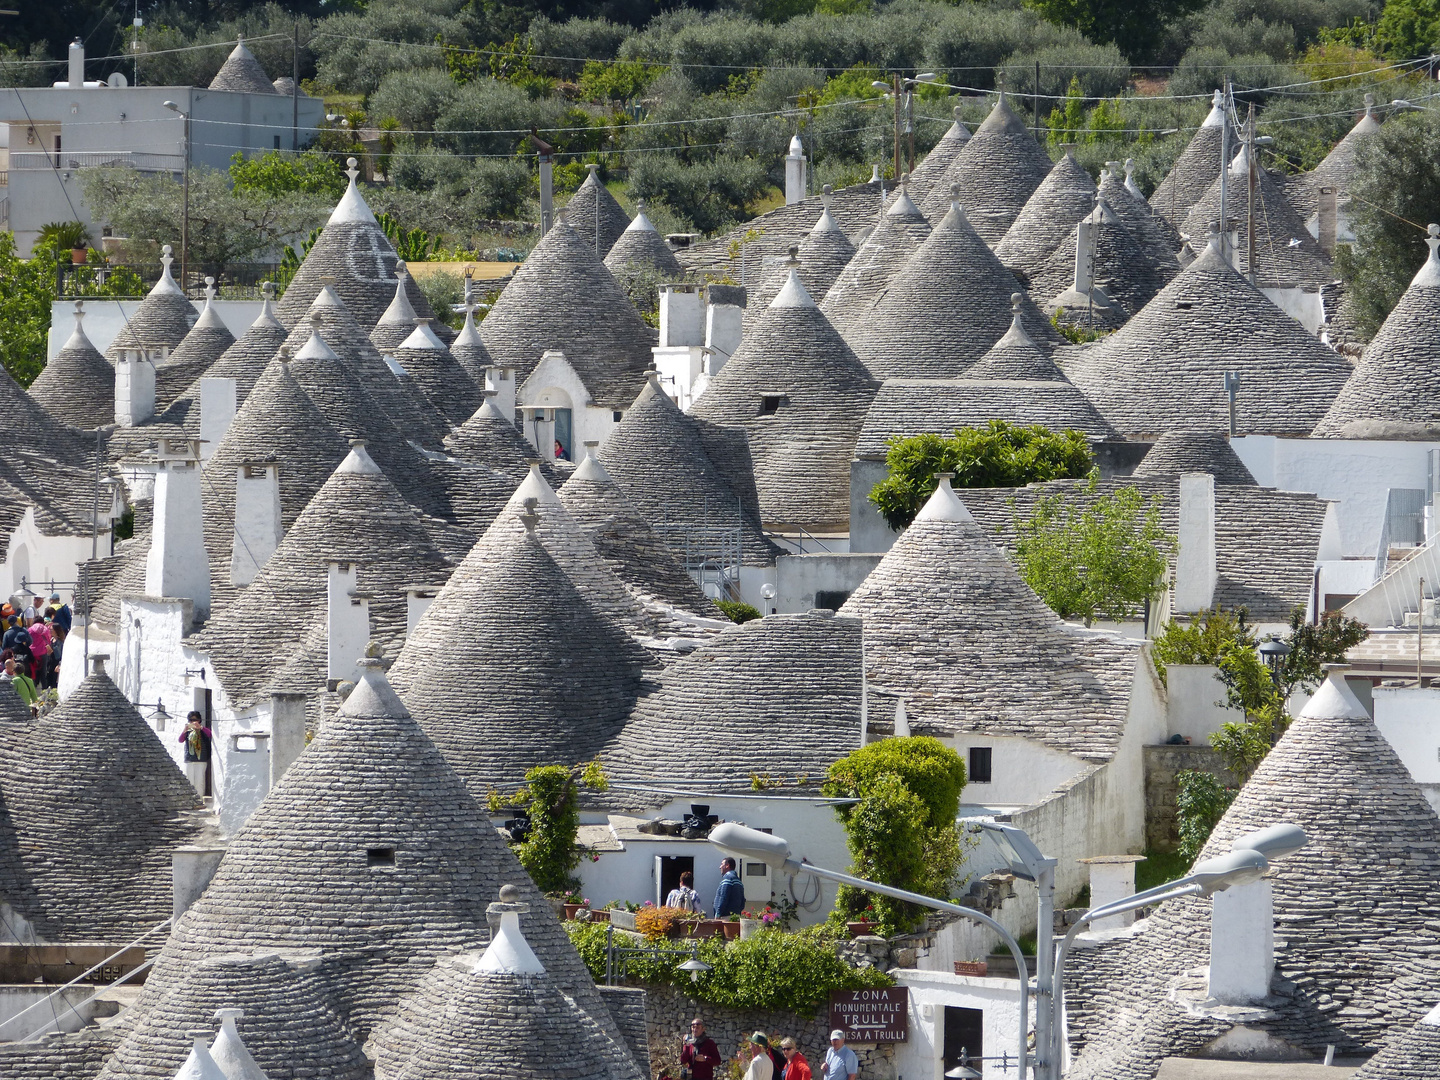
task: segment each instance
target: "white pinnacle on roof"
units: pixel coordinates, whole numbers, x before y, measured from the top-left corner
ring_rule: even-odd
[[[1132,177],[1135,169],[1135,162],[1133,158],[1127,158],[1124,163],[1125,178],[1124,187],[1137,197],[1143,199],[1143,193]]]
[[[1220,89],[1214,91],[1212,102],[1212,108],[1200,127],[1204,128],[1218,128],[1224,126],[1224,116],[1223,95]]]
[[[82,325],[82,321],[85,313],[83,309],[83,301],[77,300],[74,306],[74,314],[75,324],[71,334],[61,349],[83,349],[97,351],[84,331]]]
[[[816,307],[813,299],[799,278],[796,269],[792,266],[785,284],[769,306],[773,308],[798,307]]]
[[[519,919],[521,912],[530,910],[527,903],[503,903],[490,905],[490,911],[500,913],[500,926],[476,966],[476,973],[497,974],[540,975],[545,973],[545,968],[526,940],[520,928]]]
[[[213,302],[215,298],[213,287],[208,287],[205,306],[192,329],[210,329],[229,330],[213,306]]]
[[[394,299],[382,315],[377,325],[408,327],[414,326],[416,314],[408,296],[407,285],[409,279],[408,270],[403,260],[396,263],[397,286]]]
[[[251,325],[251,329],[264,328],[281,330],[285,329],[276,316],[274,305],[275,287],[272,282],[267,281],[262,284],[263,303],[260,312]]]
[[[1429,247],[1429,256],[1411,282],[1411,287],[1424,287],[1433,288],[1440,287],[1440,249],[1440,226],[1432,222],[1428,227],[1428,234],[1425,241]]]
[[[335,360],[339,357],[330,347],[321,334],[318,319],[313,320],[314,324],[311,333],[304,346],[294,355],[294,359],[301,360],[310,359]]]
[[[908,174],[902,174],[897,191],[890,205],[885,212],[889,215],[895,217],[912,216],[922,216],[918,208],[911,198],[908,192]]]
[[[803,142],[797,133],[790,141],[788,152],[790,156],[795,157],[804,156],[804,151]]]
[[[1326,664],[1326,678],[1300,714],[1301,718],[1324,719],[1350,719],[1366,721],[1370,719],[1369,714],[1345,681],[1344,674],[1347,664]]]
[[[657,232],[654,226],[644,211],[644,201],[636,201],[636,215],[627,227],[625,232]]]
[[[346,191],[326,223],[355,223],[378,224],[372,211],[358,190],[357,181],[359,173],[357,160],[352,157],[347,159],[347,173],[349,177],[349,183]]]
[[[603,483],[615,483],[608,473],[595,455],[593,449],[587,447],[586,455],[570,478]]]
[[[239,1008],[221,1008],[215,1014],[216,1019],[221,1020],[222,1027],[210,1049],[210,1055],[229,1080],[268,1080],[266,1075],[245,1046],[236,1028],[236,1021],[244,1017],[244,1010]]]
[[[474,304],[467,305],[464,323],[452,346],[452,350],[464,346],[484,349],[483,342],[480,337],[474,319]]]
[[[227,1076],[210,1054],[207,1045],[208,1032],[203,1030],[195,1030],[188,1033],[193,1041],[191,1052],[175,1075],[174,1080],[228,1080]]]
[[[351,451],[334,472],[341,474],[374,475],[380,474],[381,470],[368,453],[365,442],[359,440],[351,441]]]
[[[446,351],[447,347],[431,327],[429,320],[416,319],[415,329],[411,333],[399,347],[406,349]]]
[[[162,275],[148,295],[154,295],[169,293],[183,297],[184,293],[174,279],[171,272],[171,265],[173,261],[172,246],[167,244],[162,247]]]
[[[916,516],[915,521],[927,521],[974,522],[973,517],[953,489],[951,483],[952,473],[938,473],[937,478],[937,487],[928,501]]]

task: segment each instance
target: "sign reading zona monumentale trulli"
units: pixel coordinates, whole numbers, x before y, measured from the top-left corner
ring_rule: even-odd
[[[831,1028],[844,1030],[846,1042],[865,1043],[900,1042],[908,1039],[908,988],[898,986],[885,988],[835,991],[831,994],[829,1006],[829,1024]]]

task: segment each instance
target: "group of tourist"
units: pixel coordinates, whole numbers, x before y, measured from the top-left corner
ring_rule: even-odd
[[[65,640],[72,626],[72,612],[57,593],[52,592],[47,600],[38,594],[32,600],[7,603],[0,607],[0,620],[5,628],[0,642],[0,659],[4,668],[0,681],[9,682],[32,710],[36,707],[41,690],[57,687]]]
[[[749,1037],[750,1060],[744,1080],[816,1080],[809,1063],[793,1037],[766,1034],[758,1030]],[[690,1034],[685,1038],[680,1060],[682,1080],[713,1080],[717,1068],[723,1061],[717,1045],[706,1033],[704,1021],[698,1017],[692,1020]],[[830,1032],[830,1047],[826,1052],[820,1080],[857,1080],[858,1060],[853,1050],[846,1046],[843,1030],[835,1029]]]
[[[733,859],[726,856],[720,864],[721,877],[712,908],[714,917],[718,919],[740,914],[745,908],[744,888]],[[697,891],[693,888],[694,880],[693,873],[685,871],[680,874],[678,885],[666,896],[665,906],[677,908],[703,915]]]

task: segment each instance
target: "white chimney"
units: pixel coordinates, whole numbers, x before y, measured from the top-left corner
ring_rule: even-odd
[[[744,309],[734,304],[708,304],[705,310],[705,346],[728,359],[738,348],[741,341]],[[723,360],[716,368],[723,366]]]
[[[1127,899],[1135,894],[1135,866],[1146,858],[1142,855],[1118,855],[1093,857],[1077,860],[1082,864],[1089,866],[1091,895],[1089,906],[1094,908]],[[1089,928],[1093,930],[1105,930],[1123,928],[1134,924],[1135,912],[1128,912],[1123,914],[1093,921]]]
[[[227,1080],[226,1074],[215,1061],[208,1051],[207,1043],[209,1032],[202,1029],[186,1031],[193,1044],[190,1054],[175,1075],[174,1080]]]
[[[236,379],[223,377],[203,377],[200,382],[200,416],[201,460],[208,460],[226,433],[237,411]]]
[[[144,424],[154,417],[156,390],[155,367],[141,350],[125,349],[116,365],[115,380],[115,423],[122,427],[135,427]]]
[[[82,89],[84,85],[85,49],[82,39],[77,36],[69,46],[68,55],[68,85],[70,89]]]
[[[229,1080],[269,1080],[245,1046],[236,1027],[236,1021],[243,1018],[245,1012],[239,1008],[221,1008],[213,1015],[223,1024],[210,1049],[211,1056]]]
[[[407,589],[407,638],[414,633],[416,627],[423,616],[433,602],[440,588],[436,586],[412,586]]]
[[[278,463],[271,461],[245,462],[237,468],[235,508],[235,522],[230,573],[231,584],[241,586],[251,583],[284,538],[278,476]]]
[[[369,611],[369,596],[357,591],[357,564],[332,561],[329,565],[327,588],[328,611],[327,676],[332,685],[341,681],[356,681],[359,677],[359,661],[365,658],[370,636]]]
[[[512,424],[515,418],[517,388],[514,368],[510,366],[490,366],[485,369],[486,375],[485,391],[493,393],[492,403]]]
[[[1207,611],[1213,606],[1217,578],[1214,476],[1208,473],[1185,473],[1180,478],[1180,498],[1178,532],[1178,553],[1176,558],[1173,606],[1176,612],[1191,613]]]
[[[1256,1002],[1268,996],[1274,965],[1274,930],[1273,891],[1269,881],[1263,878],[1248,884],[1234,886],[1213,896],[1208,997],[1218,1004],[1239,1005]]]
[[[659,348],[704,345],[704,298],[699,285],[674,284],[659,285]]]
[[[1073,292],[1083,295],[1087,294],[1092,290],[1094,274],[1094,243],[1093,234],[1098,224],[1092,216],[1081,220],[1076,227],[1076,254]]]
[[[306,745],[306,694],[287,691],[271,691],[271,734],[269,742],[270,760],[269,787],[273,791],[289,767],[300,755]]]
[[[209,563],[203,536],[202,474],[199,460],[198,441],[162,439],[158,450],[153,503],[152,541],[146,564],[145,593],[153,597],[189,598],[192,602],[194,618],[202,619],[208,616],[210,607],[210,586]]]
[[[807,164],[802,141],[797,133],[790,141],[789,152],[785,160],[785,203],[789,205],[801,202],[805,199],[807,186],[806,177]]]

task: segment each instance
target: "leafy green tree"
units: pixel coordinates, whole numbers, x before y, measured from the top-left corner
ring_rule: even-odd
[[[1114,44],[1127,57],[1136,62],[1150,62],[1162,40],[1167,25],[1204,7],[1206,0],[1148,0],[1138,3],[1125,0],[1026,0],[1028,6],[1056,25],[1073,27],[1093,42]]]
[[[1351,197],[1348,213],[1357,242],[1337,249],[1337,266],[1349,286],[1357,322],[1363,330],[1372,333],[1381,325],[1427,257],[1424,226],[1440,219],[1440,114],[1426,111],[1406,113],[1391,118],[1358,150],[1356,174],[1349,186]]]
[[[1376,23],[1374,35],[1389,58],[1402,61],[1427,55],[1434,51],[1440,40],[1440,0],[1387,0]]]
[[[1028,517],[1015,519],[1018,540],[1015,555],[1022,579],[1062,618],[1081,618],[1088,627],[1097,616],[1116,621],[1135,616],[1143,603],[1156,595],[1176,540],[1161,527],[1159,496],[1146,500],[1136,488],[1127,484],[1107,495],[1095,495],[1099,479],[1092,474],[1091,484],[1077,492],[1040,497]]]
[[[232,158],[229,173],[236,193],[275,197],[298,193],[321,196],[331,200],[338,200],[348,187],[348,178],[338,161],[326,155],[309,150],[297,155],[272,151],[246,160],[238,151]]]
[[[602,791],[609,785],[597,761],[581,766],[536,766],[527,771],[524,784],[517,793],[506,798],[492,790],[487,801],[490,809],[496,811],[508,806],[528,810],[530,821],[529,833],[515,847],[517,857],[537,886],[546,893],[560,893],[578,884],[572,874],[583,856],[576,842],[580,822],[579,799],[581,786]]]
[[[376,219],[382,230],[395,247],[398,256],[408,262],[425,262],[436,246],[437,239],[421,228],[406,228],[394,217],[383,212],[376,214]]]
[[[636,60],[611,62],[590,61],[586,63],[579,80],[580,95],[587,101],[628,103],[642,96],[657,77],[667,71],[667,67]]]
[[[675,159],[658,155],[644,155],[631,166],[630,184],[632,196],[664,204],[700,231],[709,234],[731,227],[749,217],[749,206],[764,194],[770,184],[764,166],[752,158],[722,156],[709,161],[687,165]]]
[[[835,808],[845,828],[852,861],[851,872],[859,877],[940,899],[951,895],[961,860],[960,836],[956,824],[960,795],[966,781],[965,765],[957,753],[931,737],[890,738],[861,748],[831,765],[822,789],[826,797],[859,799]],[[906,929],[923,913],[917,906],[849,887],[840,888],[835,913],[842,920],[871,906],[879,913],[883,928]]]
[[[1238,793],[1238,789],[1224,785],[1213,773],[1195,770],[1181,770],[1177,775],[1176,819],[1179,844],[1177,851],[1188,860],[1194,860]]]
[[[890,441],[886,459],[888,475],[871,490],[869,497],[892,529],[905,529],[935,491],[937,472],[953,473],[952,485],[958,488],[1021,487],[1031,483],[1086,476],[1094,462],[1083,434],[1072,430],[1054,433],[1039,425],[1023,427],[992,419],[985,428],[960,428],[949,437],[928,434]]]

